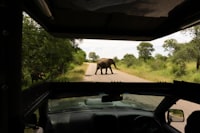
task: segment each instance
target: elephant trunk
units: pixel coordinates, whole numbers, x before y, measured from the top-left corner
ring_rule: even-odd
[[[115,66],[117,65],[113,62],[114,67],[117,69],[119,69]]]

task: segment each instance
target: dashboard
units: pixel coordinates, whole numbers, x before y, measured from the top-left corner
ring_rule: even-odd
[[[151,112],[141,111],[137,111],[136,109],[135,113],[133,110],[132,112],[128,111],[123,112],[117,111],[80,111],[66,112],[62,112],[51,114],[48,115],[49,121],[49,126],[47,127],[51,127],[48,132],[57,133],[89,133],[109,133],[113,132],[118,133],[162,133],[162,128],[158,120],[155,119],[153,113]]]

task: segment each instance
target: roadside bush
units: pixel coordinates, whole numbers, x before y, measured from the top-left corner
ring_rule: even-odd
[[[192,77],[193,78],[193,82],[200,83],[200,74],[199,73],[195,73]]]
[[[172,72],[175,76],[179,77],[185,75],[186,73],[186,66],[185,62],[181,59],[178,59],[172,67]]]
[[[130,67],[134,65],[134,63],[135,65],[137,60],[136,57],[132,54],[128,54],[124,55],[124,56],[122,60],[123,64],[127,65],[125,66],[129,68]]]
[[[164,61],[158,60],[152,60],[154,61],[150,61],[149,64],[150,68],[153,70],[159,70],[167,68],[166,67],[166,65]]]

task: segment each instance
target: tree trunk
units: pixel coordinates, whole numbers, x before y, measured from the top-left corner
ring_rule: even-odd
[[[196,65],[196,69],[199,70],[200,62],[200,56],[198,56],[197,59]]]

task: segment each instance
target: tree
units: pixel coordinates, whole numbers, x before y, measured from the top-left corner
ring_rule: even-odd
[[[68,68],[71,61],[73,61],[73,54],[74,48],[73,48],[69,39],[57,38],[56,38],[52,36],[48,36],[47,43],[49,45],[45,45],[45,47],[43,47],[44,58],[43,62],[45,67],[47,71],[51,71],[51,73],[53,77],[63,73],[66,72],[67,68]]]
[[[178,50],[179,48],[179,47],[178,43],[176,39],[167,39],[169,40],[165,40],[163,46],[164,50],[169,52],[169,54],[167,55],[171,56],[175,53],[174,52]]]
[[[129,67],[133,65],[135,64],[133,63],[135,63],[137,59],[136,58],[133,54],[125,54],[123,58],[123,63],[126,64],[127,67]]]
[[[152,52],[156,49],[154,49],[152,44],[147,42],[141,42],[137,47],[138,52],[139,50],[139,58],[143,59],[145,62],[148,58],[149,60],[152,56]]]
[[[196,69],[199,70],[200,62],[200,44],[199,46],[200,42],[200,25],[195,25],[197,26],[194,26],[184,31],[187,32],[185,31],[189,32],[193,37],[193,40],[186,45],[188,46],[181,48],[183,49],[179,52],[177,53],[181,56],[185,56],[185,58],[190,59],[196,60]],[[181,52],[182,50],[182,54]]]
[[[36,67],[41,65],[41,58],[43,57],[43,53],[41,48],[43,45],[43,43],[40,43],[39,39],[40,33],[40,29],[39,25],[32,20],[29,16],[25,15],[24,14],[23,24],[22,37],[23,35],[22,42],[22,64],[23,68],[27,68],[28,71],[31,71],[32,69],[36,69]],[[37,67],[41,69],[43,67]]]
[[[198,26],[195,26],[191,28],[193,30],[191,30],[194,36],[194,38],[191,42],[194,48],[194,52],[196,60],[196,69],[199,70],[200,62],[200,25],[196,25]]]
[[[156,60],[166,61],[167,59],[167,57],[160,54],[156,54],[155,57]]]
[[[72,43],[73,48],[78,48],[78,45],[84,40],[82,39],[70,39]]]
[[[73,54],[73,62],[76,64],[81,65],[86,59],[86,54],[82,49],[78,48],[76,48]]]
[[[30,75],[32,71],[35,71],[47,73],[49,79],[53,79],[54,78],[60,74],[66,72],[69,65],[73,60],[73,54],[75,50],[70,39],[58,38],[54,37],[49,34],[27,15],[24,15],[23,24],[22,53],[22,77],[23,77],[22,81],[26,81],[27,79],[31,77],[27,75]]]
[[[99,60],[99,56],[95,54],[97,53],[94,52],[90,52],[89,55],[89,59],[90,57],[93,62],[97,60],[98,58]]]
[[[197,37],[195,38],[190,42],[191,48],[189,49],[192,49],[188,52],[190,53],[192,58],[196,60],[196,69],[199,70],[200,62],[200,39]]]
[[[194,55],[193,50],[194,52],[192,45],[191,47],[191,43],[184,43],[186,44],[181,44],[181,45],[180,49],[175,51],[172,57],[172,61],[174,62],[178,59],[182,59],[184,61],[189,61],[193,60]]]

